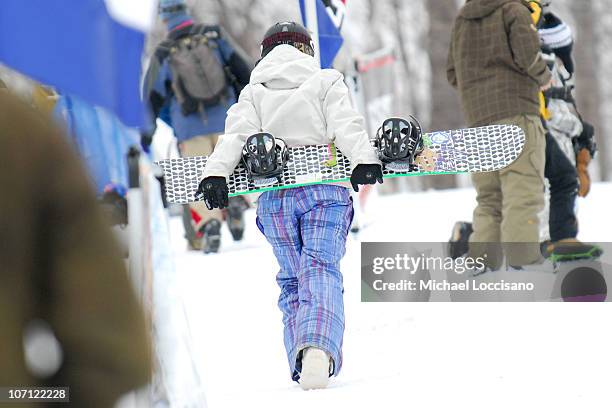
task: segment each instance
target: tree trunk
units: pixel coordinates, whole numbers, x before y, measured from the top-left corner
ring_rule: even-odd
[[[603,106],[601,87],[605,87],[605,83],[610,81],[599,69],[600,65],[600,56],[596,49],[599,41],[605,50],[609,45],[609,38],[597,34],[604,34],[606,29],[600,16],[596,20],[593,1],[571,2],[571,9],[576,21],[576,42],[574,46],[574,57],[576,61],[576,92],[578,108],[585,120],[595,125],[597,141],[600,147],[599,160],[599,172],[602,180],[605,180],[610,170],[606,154],[607,146],[605,139],[606,130],[601,116],[604,112],[599,108]],[[610,3],[610,0],[596,0],[602,3]],[[608,11],[603,11],[605,15]]]
[[[430,22],[428,48],[430,54],[432,73],[432,81],[431,85],[432,101],[431,130],[437,130],[456,129],[464,127],[464,123],[458,93],[447,83],[446,66],[452,26],[457,12],[455,5],[447,0],[428,0],[427,5],[430,17]],[[435,176],[424,179],[424,188],[442,189],[456,187],[456,176]]]

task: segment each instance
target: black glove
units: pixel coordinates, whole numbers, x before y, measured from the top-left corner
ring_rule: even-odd
[[[569,103],[573,103],[574,101],[572,92],[573,90],[573,86],[563,86],[561,87],[552,87],[543,92],[547,100],[552,98],[553,99],[559,99]]]
[[[356,192],[360,191],[358,185],[370,184],[374,184],[377,182],[382,184],[383,180],[382,167],[378,164],[358,164],[352,172],[350,180],[353,188]]]
[[[582,121],[583,126],[583,130],[581,134],[578,138],[573,139],[574,146],[577,156],[582,149],[587,149],[589,152],[592,158],[594,158],[598,149],[597,144],[595,140],[595,130],[593,126],[589,123],[585,121]]]
[[[229,192],[225,177],[211,176],[202,180],[195,195],[195,199],[202,197],[206,205],[209,210],[216,208],[222,209],[228,206],[228,196]]]

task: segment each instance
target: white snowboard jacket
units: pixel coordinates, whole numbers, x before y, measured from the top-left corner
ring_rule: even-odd
[[[203,177],[216,176],[228,177],[239,163],[244,143],[250,135],[261,132],[266,132],[284,140],[288,147],[307,145],[333,143],[350,159],[353,169],[357,164],[372,163],[380,163],[375,150],[371,147],[365,128],[363,117],[352,108],[347,87],[344,83],[342,73],[332,69],[321,70],[314,59],[289,45],[281,45],[276,47],[256,66],[251,75],[250,82],[241,92],[238,102],[230,108],[225,124],[225,134],[221,136],[205,168]]]

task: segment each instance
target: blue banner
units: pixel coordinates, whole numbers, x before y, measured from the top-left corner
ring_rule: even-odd
[[[334,60],[343,43],[343,39],[340,31],[344,17],[345,11],[345,5],[343,0],[316,0],[316,10],[318,30],[318,38],[320,58],[322,68],[331,68]],[[306,4],[307,0],[299,0],[300,8],[303,22],[305,26],[309,27],[312,25],[307,21]]]
[[[114,20],[109,14],[104,0],[2,0],[0,15],[0,61],[40,82],[57,88],[60,92],[78,95],[92,104],[104,107],[112,111],[128,126],[139,126],[143,124],[143,109],[139,94],[141,67],[141,59],[145,35],[141,32],[127,27]]]

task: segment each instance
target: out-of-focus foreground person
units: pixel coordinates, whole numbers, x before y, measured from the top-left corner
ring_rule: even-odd
[[[504,257],[498,242],[510,243],[505,248],[506,262],[516,270],[541,261],[539,241],[539,214],[544,206],[545,135],[539,116],[539,90],[550,88],[552,76],[540,54],[540,41],[528,2],[521,0],[468,0],[454,23],[447,69],[449,83],[459,90],[465,117],[470,127],[500,124],[521,126],[527,136],[523,153],[512,165],[500,171],[472,175],[472,180],[477,192],[477,206],[474,213],[469,255],[474,258],[486,255],[488,268],[499,269]]]
[[[96,206],[95,196],[75,153],[70,149],[65,138],[50,119],[19,101],[6,91],[0,91],[0,190],[4,193],[0,205],[0,338],[0,386],[70,386],[71,407],[111,407],[122,394],[149,384],[151,369],[151,346],[143,312],[135,295],[117,248]],[[32,356],[28,354],[28,328],[41,321],[54,335],[61,348],[61,359],[57,369],[38,376],[31,367]]]

